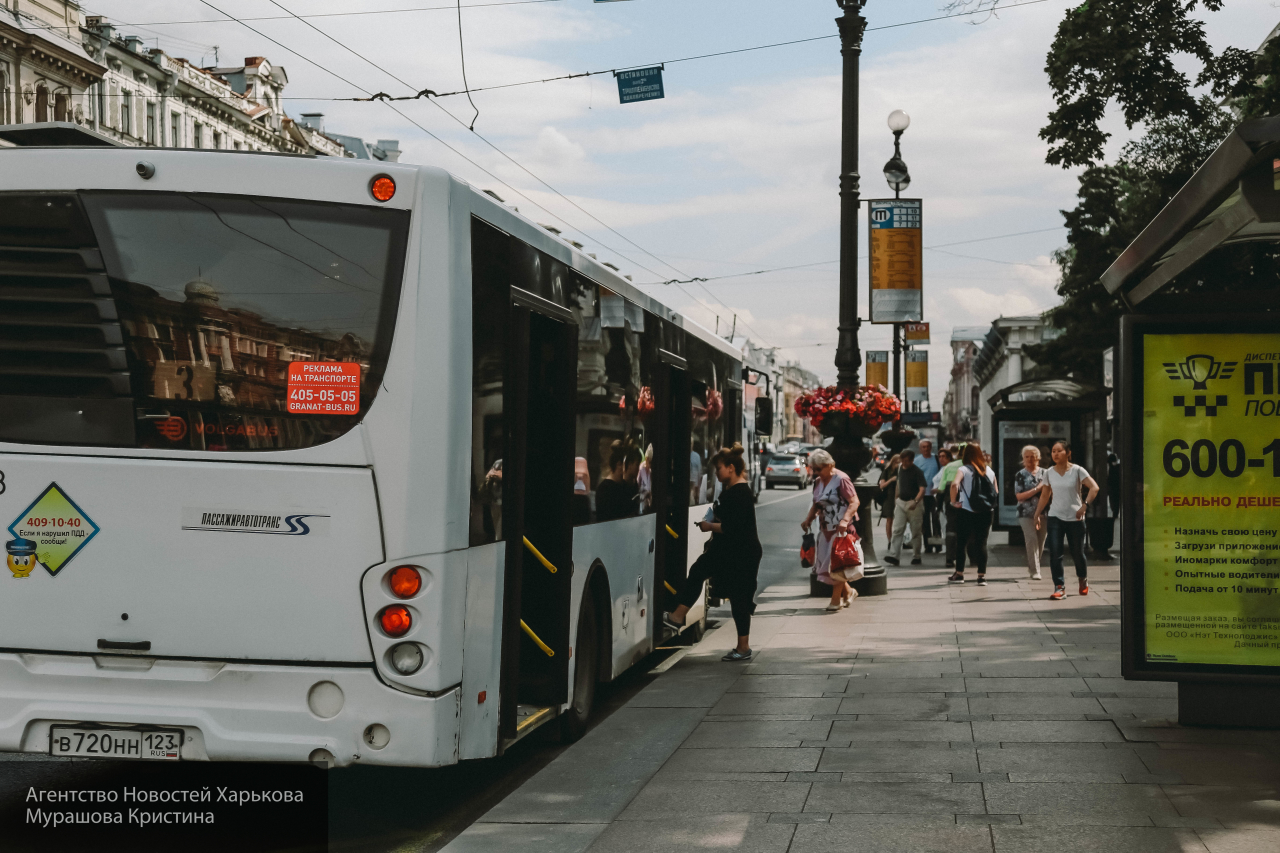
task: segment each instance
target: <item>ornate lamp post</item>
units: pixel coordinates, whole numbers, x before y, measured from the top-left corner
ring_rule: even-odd
[[[843,61],[842,139],[840,185],[841,207],[840,238],[840,287],[838,341],[835,359],[838,387],[850,389],[858,386],[862,359],[858,339],[860,323],[858,315],[858,221],[860,206],[860,176],[858,172],[859,94],[859,71],[863,37],[868,23],[860,12],[868,0],[836,0],[844,14],[836,20],[840,32]]]
[[[895,144],[894,156],[885,164],[883,172],[888,185],[895,193],[895,198],[900,198],[901,192],[909,187],[911,180],[908,167],[901,155],[900,144],[902,135],[910,125],[910,116],[904,110],[895,110],[890,115],[887,123],[894,136]],[[893,375],[892,382],[894,395],[901,397],[901,366],[904,349],[901,333],[901,324],[893,323]]]

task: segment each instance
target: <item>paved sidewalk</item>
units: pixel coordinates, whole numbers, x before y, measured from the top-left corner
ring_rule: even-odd
[[[603,853],[712,850],[751,853],[857,853],[861,851],[1043,853],[1098,851],[1245,853],[1280,850],[1280,732],[1179,728],[1174,684],[1123,681],[1120,677],[1117,564],[1091,566],[1092,594],[1049,602],[1050,581],[1027,581],[1019,547],[994,546],[989,586],[947,586],[940,556],[927,556],[923,567],[890,568],[890,595],[858,599],[849,610],[826,615],[823,600],[808,598],[805,574],[763,591],[753,633],[756,660],[746,665],[722,664],[718,657],[734,643],[728,620],[667,673],[451,843],[448,852]],[[795,554],[771,553],[769,559],[797,559]]]

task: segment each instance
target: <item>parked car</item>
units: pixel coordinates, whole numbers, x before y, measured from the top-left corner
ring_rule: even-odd
[[[803,460],[797,454],[775,454],[769,461],[765,471],[765,489],[771,489],[778,485],[793,485],[801,489],[806,488],[810,483],[810,476]]]

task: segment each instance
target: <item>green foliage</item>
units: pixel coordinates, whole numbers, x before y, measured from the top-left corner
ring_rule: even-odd
[[[1047,162],[1067,167],[1087,166],[1080,178],[1077,207],[1063,213],[1068,232],[1068,246],[1054,254],[1063,274],[1058,290],[1064,302],[1048,313],[1052,324],[1063,332],[1059,338],[1028,350],[1044,374],[1097,383],[1101,378],[1101,351],[1118,343],[1118,319],[1126,310],[1119,298],[1108,294],[1099,279],[1108,267],[1162,209],[1240,120],[1280,113],[1280,40],[1271,40],[1260,53],[1230,47],[1217,56],[1207,44],[1202,24],[1189,17],[1198,8],[1219,11],[1224,0],[1088,0],[1065,15],[1049,54],[1046,67],[1057,105],[1040,135],[1052,144]],[[1246,244],[1219,249],[1142,304],[1145,311],[1186,311],[1189,304],[1204,304],[1204,294],[1222,294],[1217,305],[1225,305],[1231,292],[1277,287],[1280,257],[1273,244]],[[1125,146],[1114,164],[1100,164],[1108,135],[1098,127],[1109,105],[1119,107],[1129,127],[1145,123],[1146,134]],[[1189,55],[1202,63],[1194,86],[1207,88],[1213,96],[1197,95],[1189,78],[1175,67]]]
[[[1057,106],[1039,135],[1051,144],[1047,162],[1066,167],[1094,165],[1100,161],[1109,135],[1098,127],[1112,101],[1120,108],[1127,126],[1183,115],[1198,124],[1209,118],[1202,103],[1192,94],[1190,80],[1174,65],[1179,55],[1193,55],[1207,68],[1236,71],[1234,63],[1221,64],[1207,42],[1202,24],[1189,16],[1199,6],[1217,12],[1224,0],[1088,0],[1067,12],[1049,52],[1046,69]]]

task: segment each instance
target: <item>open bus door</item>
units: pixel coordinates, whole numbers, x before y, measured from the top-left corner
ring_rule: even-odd
[[[684,358],[660,350],[660,362],[655,372],[655,419],[663,428],[658,429],[654,449],[654,498],[658,523],[655,557],[655,589],[666,606],[653,609],[653,636],[660,642],[667,630],[662,621],[662,611],[675,609],[675,595],[671,590],[678,589],[687,577],[688,563],[687,539],[690,491],[691,420],[692,414],[689,381]]]
[[[504,409],[507,419],[503,474],[506,527],[506,553],[499,725],[500,739],[508,742],[550,716],[567,701],[570,648],[572,553],[572,509],[578,329],[570,311],[535,295],[513,288],[507,349]]]

